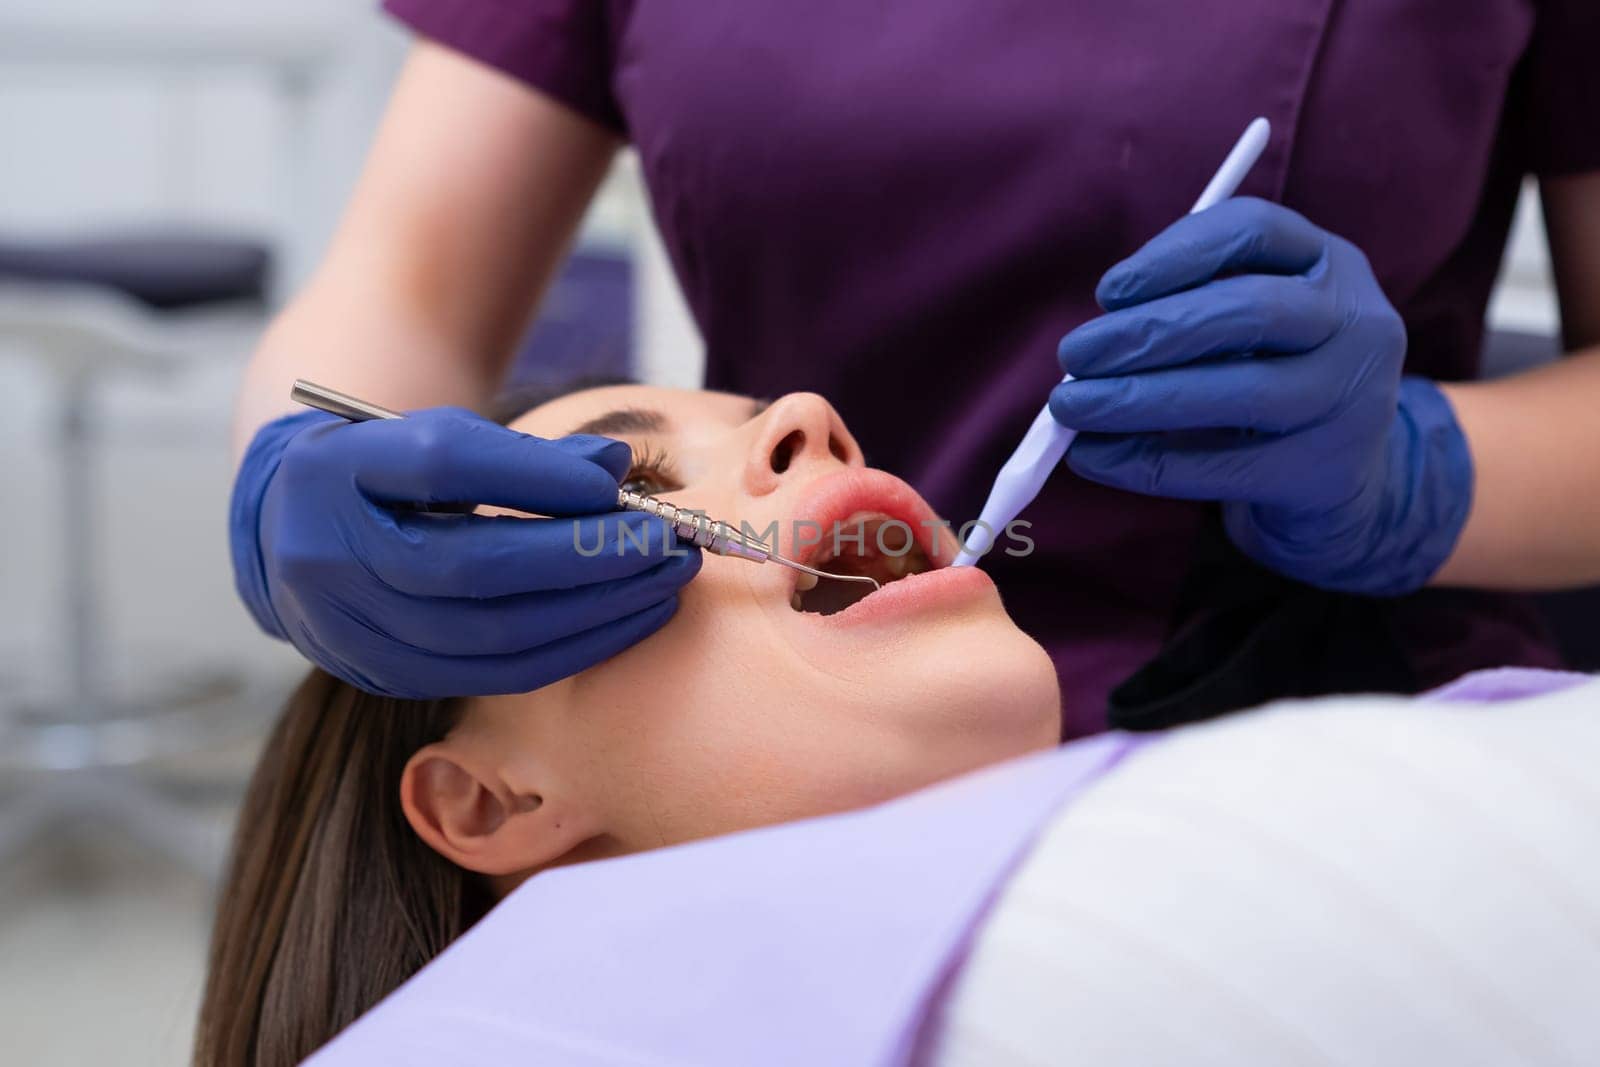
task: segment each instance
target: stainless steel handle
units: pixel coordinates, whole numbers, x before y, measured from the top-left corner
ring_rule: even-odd
[[[301,379],[295,381],[291,393],[291,399],[301,404],[356,422],[404,418],[402,414],[362,400],[341,392]]]

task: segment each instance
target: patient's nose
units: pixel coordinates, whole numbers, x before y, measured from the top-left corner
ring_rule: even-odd
[[[859,447],[849,433],[837,413],[825,399],[815,393],[793,393],[778,399],[763,413],[747,467],[747,490],[756,496],[774,491],[792,470],[823,464],[862,465],[863,461]]]

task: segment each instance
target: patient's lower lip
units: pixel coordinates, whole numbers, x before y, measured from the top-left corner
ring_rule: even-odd
[[[948,608],[993,589],[993,581],[978,567],[944,568],[911,575],[891,583],[845,610],[831,615],[804,613],[802,618],[833,626],[847,626],[889,620],[901,620],[911,614]]]

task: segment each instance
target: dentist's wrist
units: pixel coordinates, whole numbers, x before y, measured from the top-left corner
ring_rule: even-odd
[[[1333,591],[1383,597],[1408,595],[1426,586],[1454,552],[1471,509],[1475,473],[1469,444],[1447,397],[1432,380],[1409,376],[1400,383],[1396,413],[1390,426],[1379,466],[1363,491],[1343,507],[1322,516],[1308,526],[1304,515],[1279,523],[1269,510],[1247,504],[1227,505],[1225,519],[1230,536],[1247,555],[1287,577]],[[1314,538],[1282,536],[1279,527],[1315,530]]]
[[[1373,592],[1377,595],[1404,595],[1425,587],[1455,551],[1471,509],[1476,478],[1470,446],[1450,401],[1434,381],[1420,377],[1406,377],[1401,383],[1397,415],[1390,431],[1386,525],[1382,528],[1373,563],[1375,576],[1388,576]]]
[[[229,535],[236,590],[258,626],[266,633],[281,640],[288,640],[288,634],[271,602],[260,538],[260,517],[264,498],[290,441],[307,427],[329,420],[329,416],[314,410],[286,415],[263,426],[257,433],[246,451],[235,479],[230,500]]]

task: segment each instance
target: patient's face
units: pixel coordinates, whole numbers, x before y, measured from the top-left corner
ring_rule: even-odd
[[[1060,690],[1044,650],[1012,624],[990,579],[974,567],[944,571],[954,554],[955,540],[903,481],[866,467],[858,447],[832,407],[815,394],[791,394],[766,406],[729,394],[619,385],[575,393],[541,406],[511,423],[514,429],[543,437],[598,431],[631,444],[636,462],[628,487],[760,532],[776,523],[778,551],[829,568],[888,577],[903,566],[914,573],[859,601],[840,583],[823,581],[814,591],[791,569],[707,554],[700,575],[683,590],[675,617],[650,639],[588,671],[534,693],[472,701],[463,727],[490,726],[595,807],[619,850],[634,850],[855,807],[1057,742]],[[917,544],[906,552],[906,526]],[[865,556],[853,537],[864,531]]]

